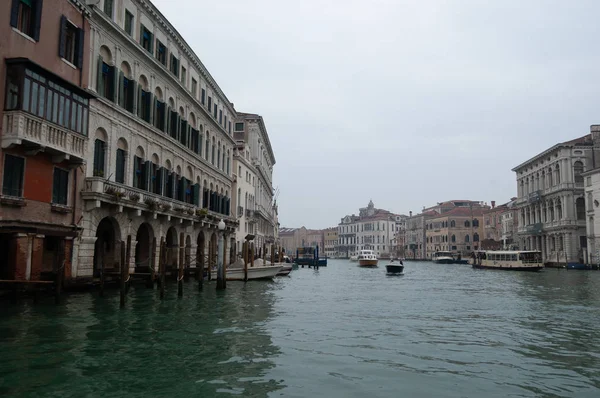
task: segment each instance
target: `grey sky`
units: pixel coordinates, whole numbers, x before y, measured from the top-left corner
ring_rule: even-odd
[[[281,190],[278,200],[281,226],[319,228],[337,225],[342,216],[356,212],[372,198],[376,206],[400,213],[414,212],[443,200],[464,199],[504,202],[516,195],[516,183],[511,168],[556,143],[585,135],[591,124],[600,123],[597,97],[599,62],[597,16],[600,12],[600,1],[493,1],[301,0],[224,0],[220,1],[154,0],[156,5],[186,39],[239,112],[257,112],[264,117],[276,158],[273,184]]]

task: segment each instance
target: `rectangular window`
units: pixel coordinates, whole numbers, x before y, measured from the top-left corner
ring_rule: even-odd
[[[171,56],[171,60],[170,71],[177,77],[179,77],[179,61],[172,53]]]
[[[67,205],[68,191],[68,184],[69,172],[65,170],[58,168],[54,168],[53,188],[52,203],[64,205]]]
[[[222,110],[219,110],[219,124],[222,125],[223,117],[223,115]]]
[[[150,110],[151,106],[150,101],[151,97],[150,93],[143,90],[141,90],[141,102],[138,106],[140,107],[140,117],[145,121],[150,123]]]
[[[12,0],[10,16],[10,22],[11,26],[37,41],[39,41],[39,37],[41,18],[42,8],[43,4],[41,0]]]
[[[217,118],[217,105],[215,102],[213,110],[213,115],[216,120]]]
[[[185,87],[186,83],[186,68],[182,66],[181,69],[181,82]]]
[[[104,13],[111,18],[113,17],[113,4],[114,0],[104,0]]]
[[[157,39],[156,42],[157,51],[156,56],[159,62],[165,66],[167,66],[167,51],[165,46]]]
[[[210,112],[212,108],[212,99],[209,95],[208,97],[208,111]]]
[[[196,98],[197,92],[197,81],[193,78],[192,77],[191,87],[191,91],[194,98]]]
[[[16,197],[22,197],[23,193],[24,165],[24,158],[7,154],[5,154],[4,161],[4,173],[2,189],[2,194],[4,195]]]
[[[142,47],[152,54],[153,52],[153,34],[143,25],[141,25],[140,40]]]
[[[204,105],[205,103],[205,99],[206,93],[204,88],[202,89],[201,90],[201,104]]]
[[[232,124],[230,120],[228,123],[228,130],[229,134],[231,134],[232,126]]]
[[[125,13],[125,21],[124,28],[127,33],[131,36],[133,36],[133,21],[134,17],[133,14],[126,10]]]
[[[239,123],[235,123],[235,131],[244,131],[244,123],[242,122],[237,122]]]

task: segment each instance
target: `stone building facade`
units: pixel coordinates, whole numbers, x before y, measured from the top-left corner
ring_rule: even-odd
[[[541,251],[543,259],[548,265],[569,263],[580,264],[584,262],[587,245],[586,230],[586,214],[584,176],[585,171],[593,169],[593,160],[599,156],[597,148],[598,141],[593,130],[594,136],[589,134],[573,140],[557,144],[519,165],[513,169],[517,180],[518,195],[515,203],[518,215],[519,248]]]
[[[253,188],[252,201],[246,209],[250,210],[245,216],[255,235],[255,244],[260,247],[264,244],[268,245],[277,243],[275,237],[277,233],[276,206],[274,200],[273,177],[273,168],[276,162],[264,121],[261,115],[255,114],[238,112],[235,122],[234,131],[234,137],[238,145],[238,152],[244,155],[245,164],[241,168],[248,170]],[[241,161],[238,156],[238,173]],[[243,142],[243,146],[240,150],[239,143]]]
[[[337,250],[338,244],[338,227],[331,227],[333,228],[328,228],[324,230],[324,255],[331,258],[337,258],[338,256]]]
[[[504,250],[518,250],[518,237],[517,239],[518,221],[517,212],[515,208],[516,198],[511,198],[511,200],[506,205],[505,209],[500,215],[502,228],[501,237],[502,242]]]
[[[441,214],[429,217],[426,221],[426,230],[427,258],[431,259],[433,255],[436,251],[449,251],[461,255],[464,259],[474,250],[478,250],[481,246],[481,237],[483,233],[482,216],[483,208],[479,206],[473,208],[469,207],[458,207],[445,211]]]
[[[357,255],[357,244],[356,237],[358,226],[356,222],[359,218],[353,214],[343,217],[338,225],[338,244],[337,251],[341,258],[349,258]]]
[[[218,233],[216,226],[221,218],[226,222],[225,237],[226,251],[234,251],[237,220],[230,210],[233,184],[232,157],[235,143],[232,133],[232,124],[236,117],[235,109],[205,67],[177,31],[149,1],[135,0],[112,1],[101,0],[94,5],[90,5],[91,21],[89,52],[93,61],[89,63],[87,85],[98,97],[90,102],[89,136],[86,149],[90,163],[81,189],[84,206],[81,235],[76,252],[79,262],[72,275],[79,278],[90,278],[98,275],[99,269],[121,268],[119,253],[124,242],[131,240],[130,257],[125,260],[131,273],[146,272],[157,267],[160,243],[165,241],[167,248],[167,267],[176,267],[182,249],[186,265],[210,260],[214,266]]]
[[[412,211],[410,211],[408,216],[405,221],[405,257],[408,259],[421,260],[426,258],[426,218],[428,217],[437,215],[436,211],[431,211],[413,215]]]
[[[81,231],[82,204],[78,195],[86,170],[90,94],[86,91],[90,62],[88,49],[89,37],[89,11],[78,1],[5,0],[0,3],[0,118],[0,180],[2,184],[0,195],[0,279],[37,281],[54,278],[60,272],[71,278],[74,243]]]

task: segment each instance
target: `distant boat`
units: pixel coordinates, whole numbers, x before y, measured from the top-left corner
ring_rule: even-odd
[[[386,272],[390,274],[399,274],[403,272],[404,268],[403,262],[401,260],[397,261],[393,260],[390,263],[386,264]]]
[[[352,256],[350,256],[350,261],[354,262],[358,261],[358,256],[356,255]]]
[[[377,267],[378,261],[378,259],[373,250],[360,250],[358,257],[358,261],[360,266],[363,267]]]
[[[434,263],[443,264],[453,264],[455,261],[453,256],[451,252],[440,251],[436,251],[433,255],[432,260]]]
[[[542,261],[541,252],[537,251],[477,251],[472,254],[470,262],[474,268],[485,269],[509,270],[520,271],[539,271],[543,269],[544,265]]]

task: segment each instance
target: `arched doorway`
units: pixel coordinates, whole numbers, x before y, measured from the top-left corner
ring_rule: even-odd
[[[177,270],[178,263],[177,265],[178,259],[178,240],[176,228],[172,227],[168,229],[166,237],[166,266]]]
[[[142,223],[138,229],[136,236],[135,259],[135,273],[146,273],[151,272],[152,262],[152,244],[154,235],[152,227],[147,223]]]
[[[99,224],[97,228],[93,262],[93,273],[94,277],[100,277],[100,271],[104,265],[104,270],[111,269],[115,269],[120,267],[121,236],[119,226],[116,220],[111,217],[105,217]]]

